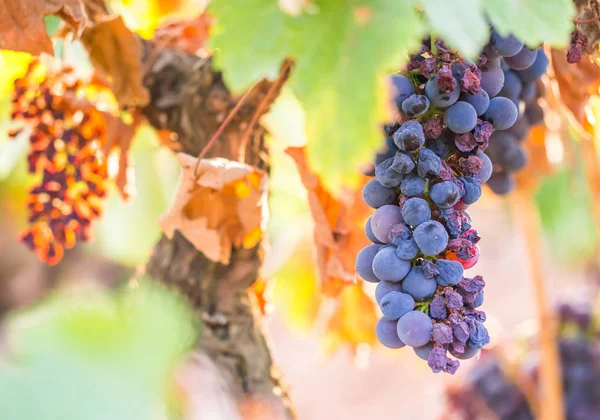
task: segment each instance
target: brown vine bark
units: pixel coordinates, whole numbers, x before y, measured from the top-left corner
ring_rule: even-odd
[[[258,401],[271,407],[288,418],[294,417],[290,402],[273,363],[269,348],[261,327],[260,319],[246,291],[257,279],[262,258],[261,244],[251,249],[233,248],[230,265],[219,264],[208,259],[177,231],[172,240],[163,236],[155,247],[147,268],[147,273],[156,280],[178,290],[188,297],[204,324],[199,346],[218,367],[238,402]],[[220,74],[212,69],[210,59],[203,59],[170,49],[156,51],[151,44],[146,44],[144,53],[148,69],[144,82],[151,95],[150,105],[143,112],[154,127],[174,131],[183,152],[197,156],[238,101],[228,90]],[[234,160],[245,153],[245,162],[265,170],[269,169],[269,156],[265,141],[266,130],[257,124],[246,142],[243,134],[257,112],[265,112],[270,108],[259,105],[265,101],[272,101],[277,95],[268,95],[271,83],[265,80],[258,83],[222,134],[219,140],[204,157],[221,157]],[[245,144],[245,151],[239,150]]]

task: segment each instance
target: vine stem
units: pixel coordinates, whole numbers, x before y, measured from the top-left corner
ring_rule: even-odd
[[[595,22],[600,20],[600,16],[596,16],[594,17],[589,19],[583,20],[573,19],[573,22],[576,24],[586,24]]]
[[[197,177],[199,173],[197,173],[199,166],[200,162],[209,150],[216,142],[224,130],[231,121],[235,116],[248,97],[260,81],[258,81],[243,94],[234,107],[229,113],[204,147],[198,156],[196,164],[194,171],[194,176]]]
[[[530,187],[516,190],[515,194],[517,214],[515,214],[515,219],[520,220],[526,241],[536,302],[539,328],[539,338],[541,354],[539,392],[539,418],[545,420],[564,420],[564,411],[561,370],[557,337],[557,323],[549,304],[545,288],[544,276],[542,268],[542,228],[538,211],[533,202],[533,188]]]
[[[430,47],[431,54],[435,56],[437,53],[437,48],[435,44],[436,43],[436,39],[435,35],[431,34],[430,35],[430,39],[431,49]]]

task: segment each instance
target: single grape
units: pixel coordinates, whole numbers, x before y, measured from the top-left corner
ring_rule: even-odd
[[[414,347],[420,347],[426,345],[430,340],[431,334],[433,330],[433,324],[431,318],[422,312],[416,311],[411,311],[402,316],[397,324],[397,333],[401,341],[407,345]]]
[[[391,93],[391,97],[396,106],[401,109],[403,101],[414,93],[414,87],[411,81],[406,77],[402,75],[398,74],[392,74],[388,76],[391,87],[390,91]]]
[[[409,261],[416,257],[419,253],[419,249],[416,243],[412,237],[407,239],[400,239],[395,242],[396,248],[396,255],[401,259]]]
[[[464,353],[459,353],[451,352],[453,356],[454,356],[458,359],[462,360],[466,360],[472,358],[478,354],[479,354],[480,350],[480,348],[475,347],[470,344],[467,342]]]
[[[526,82],[528,83],[523,83],[523,86],[521,92],[520,99],[521,99],[526,102],[530,102],[536,99],[537,90],[535,82]]]
[[[380,249],[374,257],[372,265],[373,272],[377,279],[384,281],[399,282],[403,280],[409,272],[411,265],[410,261],[403,260],[397,257],[395,251],[395,247],[391,246],[387,246]]]
[[[501,35],[494,29],[493,29],[491,34],[490,43],[491,48],[498,53],[501,57],[509,57],[517,55],[521,50],[524,46],[524,43],[520,41],[512,35],[509,35],[505,37]]]
[[[403,101],[402,106],[402,110],[407,117],[411,118],[415,118],[422,115],[428,111],[430,104],[429,99],[424,95],[419,95],[413,94]]]
[[[490,102],[490,98],[486,91],[482,89],[479,94],[470,95],[472,94],[462,93],[459,100],[464,101],[472,105],[476,112],[478,117],[479,116],[483,115],[488,108]]]
[[[425,88],[425,93],[429,99],[430,103],[438,107],[445,108],[450,106],[456,102],[460,94],[460,84],[457,79],[454,90],[450,92],[441,92],[437,82],[437,76],[435,76],[426,83]]]
[[[465,192],[461,199],[465,203],[469,205],[474,203],[481,197],[482,191],[480,182],[473,177],[466,176],[458,179],[463,185]]]
[[[528,68],[535,62],[537,54],[537,50],[533,50],[527,47],[523,47],[520,52],[513,56],[504,58],[504,60],[509,67],[516,70],[523,70]]]
[[[481,291],[477,293],[475,300],[473,303],[473,308],[477,308],[481,306],[483,304],[484,300],[484,292],[482,289]]]
[[[508,98],[519,98],[522,91],[523,85],[520,78],[515,71],[510,70],[504,72],[504,84],[501,90],[497,95]]]
[[[434,177],[439,175],[442,165],[442,161],[433,151],[426,148],[419,149],[417,168],[417,172],[419,176],[424,178],[429,177]]]
[[[460,200],[461,196],[460,191],[457,185],[450,181],[445,181],[434,185],[430,190],[429,195],[431,199],[439,208],[444,209],[448,209],[452,207]]]
[[[434,152],[438,156],[442,159],[445,159],[448,154],[452,148],[452,143],[446,134],[443,133],[440,137],[434,139],[430,139],[426,141],[426,147]]]
[[[534,62],[531,66],[526,69],[522,70],[518,70],[517,73],[523,82],[534,82],[542,76],[546,71],[549,64],[549,61],[545,53],[542,48],[538,49],[536,54],[536,58]]]
[[[402,283],[397,283],[384,281],[380,281],[377,285],[375,291],[375,295],[376,301],[379,305],[382,298],[387,294],[391,292],[402,292]]]
[[[403,281],[402,285],[403,291],[413,297],[417,301],[422,301],[432,297],[437,288],[437,283],[435,279],[429,279],[425,277],[422,267],[416,266],[411,269]]]
[[[487,71],[495,67],[500,67],[501,65],[501,58],[499,57],[495,57],[497,58],[488,59],[485,64],[482,64],[479,66],[481,71]]]
[[[404,175],[412,172],[415,167],[415,164],[411,156],[405,153],[401,152],[397,152],[392,163],[391,168],[392,169],[397,172]]]
[[[398,319],[408,312],[413,310],[415,301],[414,301],[413,297],[408,294],[396,291],[389,292],[380,300],[380,308],[384,317],[391,320],[396,320]]]
[[[533,103],[528,104],[525,111],[525,116],[527,121],[531,126],[536,125],[542,122],[544,117],[544,112],[542,107],[536,102],[531,102]]]
[[[449,129],[456,133],[466,133],[472,130],[475,126],[477,122],[477,112],[473,106],[467,102],[460,101],[457,102],[446,110],[444,117],[445,122]]]
[[[430,353],[434,346],[434,342],[430,342],[422,346],[418,347],[414,347],[413,349],[416,355],[423,360],[427,361]]]
[[[377,244],[382,244],[375,236],[372,230],[371,225],[371,217],[369,217],[365,223],[365,233],[369,240],[374,243]]]
[[[457,285],[463,279],[464,269],[461,263],[457,261],[448,260],[444,259],[440,259],[435,263],[441,273],[435,277],[436,282],[441,286],[445,287]]]
[[[474,65],[475,64],[472,60],[465,58],[463,58],[458,60],[451,64],[451,72],[455,79],[460,80],[464,74],[466,70],[470,68],[470,66]]]
[[[483,184],[487,182],[492,174],[493,170],[493,166],[491,161],[489,157],[482,151],[478,149],[476,156],[480,158],[482,162],[482,167],[477,176],[481,184]]]
[[[517,141],[523,140],[526,136],[530,129],[530,126],[526,117],[521,116],[517,120],[514,125],[507,130],[507,131],[515,136]]]
[[[408,174],[402,181],[400,185],[401,192],[408,197],[412,197],[420,195],[424,192],[426,184],[426,180],[423,178],[415,174]]]
[[[489,108],[482,117],[492,124],[495,130],[505,130],[509,128],[514,124],[518,117],[518,111],[514,103],[510,99],[502,97],[491,98]]]
[[[372,266],[374,258],[382,246],[377,244],[371,244],[362,249],[358,254],[356,258],[356,270],[362,279],[371,282],[377,282],[379,281],[373,272]]]
[[[402,214],[404,221],[412,227],[415,227],[424,222],[430,220],[431,216],[431,211],[428,202],[420,198],[409,198],[404,204],[402,208]]]
[[[401,150],[405,152],[411,152],[420,148],[425,143],[425,138],[422,126],[418,121],[410,120],[402,124],[393,135],[393,140],[396,146]]]
[[[519,148],[519,146],[516,137],[508,131],[497,131],[492,134],[489,141],[489,145],[485,152],[494,164],[498,164],[502,165],[506,160],[505,156],[509,155],[512,150]]]
[[[417,226],[413,233],[413,237],[422,253],[426,256],[435,256],[444,251],[448,243],[448,234],[442,224],[436,221],[428,221]]]
[[[499,67],[493,67],[482,73],[480,79],[480,87],[487,92],[490,98],[494,97],[499,93],[502,88],[504,84],[504,71]]]
[[[474,250],[474,256],[466,260],[463,260],[456,255],[456,253],[452,252],[448,252],[446,255],[446,259],[451,260],[457,261],[458,262],[462,265],[464,269],[468,269],[473,267],[478,261],[479,260],[480,252],[478,245],[475,245]]]
[[[388,243],[392,240],[389,236],[393,226],[404,222],[402,218],[401,210],[398,206],[392,205],[384,205],[375,211],[371,218],[371,228],[376,238],[383,243]]]
[[[488,60],[493,59],[500,58],[500,55],[492,48],[490,44],[488,44],[484,47],[483,52],[486,56]]]
[[[375,173],[376,179],[379,183],[385,187],[390,188],[395,188],[399,186],[401,182],[404,177],[404,175],[394,171],[391,167],[393,163],[393,157],[391,157],[377,165],[375,169]]]
[[[528,161],[528,157],[526,151],[520,147],[511,150],[511,152],[505,156],[505,160],[502,165],[504,170],[508,172],[515,172],[524,168]]]
[[[381,317],[376,326],[376,336],[380,343],[386,347],[393,349],[398,349],[404,347],[405,345],[401,340],[398,335],[397,326],[397,321],[392,321]]]
[[[383,205],[392,204],[397,201],[398,195],[395,189],[385,187],[376,180],[370,180],[363,188],[362,194],[364,202],[371,207],[376,209],[383,206]]]

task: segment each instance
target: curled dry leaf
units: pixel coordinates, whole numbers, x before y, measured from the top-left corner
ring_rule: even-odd
[[[93,65],[109,79],[113,93],[121,106],[145,106],[149,101],[149,93],[143,85],[143,76],[141,57],[141,48],[137,36],[128,29],[121,17],[112,17],[98,23],[93,27],[85,30],[82,36],[82,40],[87,49]]]
[[[267,204],[267,186],[268,176],[264,171],[248,165],[221,158],[201,160],[198,166],[197,178],[194,174],[197,158],[180,152],[177,157],[182,169],[175,199],[169,210],[159,220],[159,224],[164,234],[172,238],[176,229],[208,258],[213,261],[228,264],[230,259],[232,246],[250,248],[254,247],[261,239],[267,220],[268,209]]]
[[[287,148],[285,152],[294,159],[303,184],[307,190],[310,208],[315,224],[315,238],[317,266],[321,282],[323,293],[329,296],[337,296],[345,285],[352,284],[356,280],[355,267],[355,258],[357,254],[368,242],[364,233],[364,223],[369,214],[369,209],[360,197],[362,188],[352,191],[345,191],[340,201],[325,189],[320,179],[310,171],[304,148]]]
[[[53,54],[53,46],[50,38],[47,34],[43,18],[47,15],[56,14],[69,24],[75,32],[77,38],[88,24],[88,20],[82,0],[2,0],[0,4],[0,49],[7,49],[26,52],[36,55],[43,53]]]
[[[558,84],[561,100],[571,112],[579,123],[583,124],[585,119],[585,108],[591,96],[598,93],[600,85],[600,67],[587,56],[583,56],[579,62],[575,63],[568,63],[567,59],[567,55],[565,51],[553,49],[551,53],[552,65],[554,72],[554,76]]]
[[[182,50],[191,54],[196,54],[202,56],[208,55],[206,44],[210,30],[214,22],[214,17],[204,13],[193,19],[175,22],[168,24],[157,29],[152,40],[155,44],[165,47]]]

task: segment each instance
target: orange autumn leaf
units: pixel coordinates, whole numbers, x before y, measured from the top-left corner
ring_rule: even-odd
[[[328,354],[332,353],[344,344],[351,344],[354,348],[358,345],[363,343],[371,345],[376,343],[375,327],[378,319],[374,302],[364,291],[360,285],[354,285],[349,287],[344,288],[340,295],[339,299],[338,306],[330,319],[329,319],[325,336],[325,349]]]
[[[137,36],[128,29],[121,17],[113,17],[98,23],[93,27],[86,30],[82,36],[82,40],[87,49],[93,64],[99,70],[109,79],[112,91],[118,102],[122,107],[131,106],[145,106],[150,100],[149,94],[143,83],[143,73],[141,57],[141,48]]]
[[[205,13],[193,19],[175,22],[161,27],[156,30],[152,41],[156,44],[165,47],[182,50],[191,54],[195,54],[203,56],[209,54],[206,46],[210,30],[214,22],[214,18]]]
[[[69,24],[75,31],[76,38],[89,23],[82,0],[2,0],[0,4],[0,49],[6,49],[27,52],[36,55],[43,53],[53,54],[53,47],[52,42],[46,31],[46,27],[43,19],[47,15],[56,14]]]
[[[160,217],[159,224],[164,234],[171,238],[177,230],[208,258],[216,262],[228,264],[230,259],[232,246],[252,248],[260,241],[266,220],[267,175],[264,171],[248,165],[221,158],[201,160],[196,171],[197,158],[181,153],[176,156],[182,168],[175,199],[168,211]]]
[[[585,108],[591,96],[598,93],[600,85],[600,66],[591,60],[589,56],[584,55],[578,63],[567,63],[566,51],[553,49],[551,54],[554,77],[558,85],[561,100],[571,112],[579,123],[584,123],[585,119]]]
[[[324,187],[320,179],[309,169],[304,148],[287,148],[285,152],[294,159],[303,184],[307,190],[310,208],[315,224],[315,230],[314,234],[316,250],[316,261],[324,295],[332,296],[338,295],[344,286],[352,283],[356,280],[355,265],[355,258],[360,249],[367,245],[368,241],[364,233],[364,223],[371,211],[362,199],[361,188],[353,191],[344,191],[343,198],[338,200],[328,191]]]

